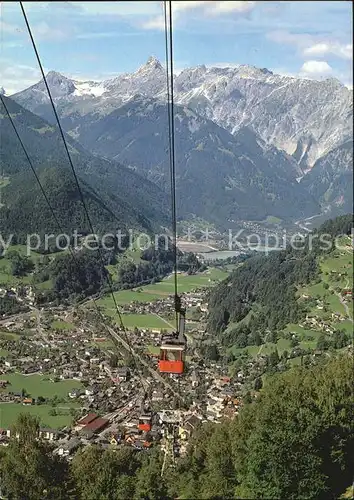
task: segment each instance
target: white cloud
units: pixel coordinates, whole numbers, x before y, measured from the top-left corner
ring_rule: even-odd
[[[124,37],[145,36],[143,35],[145,34],[140,31],[132,32],[122,32],[117,30],[112,32],[107,31],[103,32],[91,32],[78,34],[76,37],[78,39],[93,39],[114,38]]]
[[[245,14],[251,11],[255,6],[257,2],[253,1],[217,1],[209,0],[205,1],[172,1],[173,19],[175,23],[185,11],[198,10],[198,12],[207,16],[222,16],[226,14],[237,13]],[[140,27],[144,29],[164,30],[164,16],[161,14],[141,23]]]
[[[145,1],[114,1],[82,2],[78,2],[65,2],[81,8],[82,12],[89,15],[108,15],[131,16],[151,15],[156,14],[161,10],[161,2]]]
[[[163,15],[160,15],[156,17],[141,23],[140,28],[148,30],[160,30],[158,31],[164,30],[165,26],[164,17]]]
[[[308,66],[308,63],[312,61],[308,61],[304,63],[304,64],[298,72],[294,71],[290,71],[283,67],[273,67],[269,69],[275,74],[279,74],[279,75],[293,78],[311,80],[315,80],[320,81],[324,78],[334,78],[341,82],[346,87],[349,89],[352,89],[353,85],[351,72],[343,73],[336,70],[330,67],[330,73],[328,69],[328,64],[321,61],[313,61],[312,62],[324,64],[324,72],[314,72],[313,69],[314,69],[313,65]],[[315,67],[316,71],[321,69],[316,63]]]
[[[174,12],[178,12],[182,11],[189,10],[199,7],[204,6],[209,3],[213,3],[215,2],[201,1],[179,1],[177,2],[172,2],[172,8]]]
[[[275,31],[267,33],[266,38],[280,44],[286,44],[294,46],[304,57],[322,57],[330,55],[349,60],[352,59],[353,47],[352,43],[343,43],[337,40],[329,39],[324,39],[316,35],[316,36],[303,33],[292,33],[285,31]]]
[[[21,28],[17,25],[5,22],[4,20],[0,18],[0,33],[4,33],[9,34],[11,35],[16,34],[23,32],[23,29]]]
[[[210,13],[214,15],[219,15],[224,13],[239,12],[243,13],[244,12],[248,12],[254,8],[257,2],[253,1],[221,1],[219,2],[206,2],[210,5],[207,10]]]
[[[9,60],[4,58],[0,58],[1,74],[1,86],[5,88],[7,95],[11,95],[32,85],[38,82],[41,78],[41,74],[39,69],[28,65],[18,64],[14,64],[12,60]],[[46,73],[48,71],[45,69]]]
[[[302,66],[300,70],[300,74],[309,75],[327,75],[331,73],[332,73],[333,69],[332,68],[326,61],[322,61],[310,60],[311,61],[306,61]]]
[[[45,40],[61,40],[66,39],[69,34],[67,30],[58,28],[51,26],[45,21],[42,21],[37,24],[33,26],[32,31],[35,38]]]
[[[326,42],[328,43],[321,42],[323,43],[317,43],[308,47],[303,50],[303,56],[324,56],[330,54],[334,55],[341,58],[350,60],[353,56],[353,44],[346,44],[334,43]]]

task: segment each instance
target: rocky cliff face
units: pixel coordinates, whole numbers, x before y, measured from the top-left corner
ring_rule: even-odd
[[[208,190],[200,179],[206,179],[213,184],[216,203],[226,205],[220,217],[256,218],[261,215],[294,216],[310,215],[328,204],[347,207],[351,199],[345,187],[352,170],[352,149],[346,145],[352,140],[352,119],[353,111],[352,92],[335,79],[321,81],[305,80],[277,75],[266,69],[242,65],[232,68],[209,68],[201,66],[184,70],[175,79],[176,141],[179,175],[186,183],[182,190],[190,196],[183,206],[190,213],[197,200],[204,200],[203,189]],[[83,82],[72,80],[54,72],[48,73],[48,81],[64,128],[70,135],[87,148],[99,155],[122,162],[167,189],[168,177],[166,86],[166,71],[155,57],[150,57],[146,63],[133,73],[120,75],[115,78],[101,82]],[[53,115],[43,81],[13,96],[21,105],[53,123]],[[202,203],[197,215],[206,216],[206,205]]]
[[[176,102],[192,109],[233,133],[245,126],[249,127],[267,143],[272,144],[294,156],[302,166],[313,166],[316,161],[333,149],[352,138],[352,119],[353,109],[352,92],[335,79],[320,81],[306,80],[276,75],[266,69],[259,69],[251,66],[241,65],[235,68],[208,68],[201,66],[184,70],[175,79],[175,92]],[[80,82],[69,79],[55,72],[48,73],[48,80],[52,93],[64,115],[70,115],[76,112],[81,115],[94,111],[101,114],[109,112],[138,96],[166,99],[166,77],[164,69],[156,58],[150,57],[146,64],[133,73],[120,75],[113,79],[102,82]],[[43,106],[48,100],[43,82],[39,83],[13,96],[16,101],[31,111],[43,114]]]

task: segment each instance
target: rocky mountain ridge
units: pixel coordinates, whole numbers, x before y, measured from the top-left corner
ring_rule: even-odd
[[[245,126],[249,127],[267,143],[275,146],[294,156],[302,167],[313,166],[318,159],[353,137],[352,120],[353,109],[352,92],[337,80],[332,78],[321,81],[309,80],[277,75],[268,70],[246,65],[222,68],[201,66],[183,70],[175,79],[175,102],[188,107],[233,133]],[[155,57],[150,57],[145,64],[133,73],[125,73],[111,79],[100,82],[73,80],[53,71],[48,73],[48,83],[62,113],[65,117],[78,112],[81,116],[94,112],[106,114],[138,96],[151,97],[166,101],[166,75],[164,67]],[[28,109],[46,118],[43,108],[49,101],[42,81],[14,95],[16,101]]]
[[[211,209],[217,209],[216,223],[237,219],[251,219],[273,215],[282,218],[309,216],[334,209],[333,215],[347,211],[352,198],[346,186],[352,171],[352,149],[342,146],[352,141],[352,92],[335,79],[316,81],[277,75],[268,70],[245,65],[223,68],[201,66],[184,70],[174,78],[175,88],[175,124],[181,211],[184,215],[193,213],[208,220]],[[66,132],[83,146],[97,155],[119,162],[147,178],[169,193],[168,166],[166,71],[156,57],[150,57],[146,63],[132,73],[125,73],[101,82],[73,80],[55,72],[50,72],[47,77],[62,124]],[[15,95],[14,100],[52,124],[54,119],[43,81]],[[215,188],[209,193],[209,184]]]

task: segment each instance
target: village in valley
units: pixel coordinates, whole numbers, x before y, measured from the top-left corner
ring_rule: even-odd
[[[36,290],[29,285],[23,287],[1,288],[0,294],[13,294],[27,306],[27,311],[0,319],[0,444],[7,446],[11,435],[11,426],[22,411],[38,416],[41,424],[39,437],[53,442],[53,452],[71,459],[77,449],[94,443],[106,448],[129,446],[143,452],[155,446],[175,456],[184,456],[190,437],[202,422],[218,422],[235,416],[248,397],[254,397],[254,381],[262,375],[268,362],[269,343],[236,353],[240,362],[230,366],[219,353],[204,354],[206,345],[217,351],[215,341],[207,331],[208,295],[211,287],[227,276],[230,269],[209,268],[195,275],[180,274],[181,298],[187,313],[185,372],[181,375],[159,373],[158,364],[162,334],[173,331],[176,325],[173,312],[172,276],[156,284],[115,293],[126,329],[121,328],[111,297],[106,296],[94,301],[88,300],[77,306],[54,305],[42,307],[36,303]],[[299,300],[307,301],[314,306],[301,324],[289,326],[288,339],[282,338],[272,348],[277,348],[280,356],[286,350],[289,361],[300,359],[299,352],[310,348],[311,356],[317,356],[316,341],[321,332],[330,335],[338,324],[352,329],[352,298],[349,283],[351,257],[350,246],[342,254],[322,263],[323,282],[299,291]]]
[[[108,298],[97,301],[100,314],[91,300],[79,307],[61,305],[44,308],[36,305],[34,289],[29,284],[21,294],[21,299],[30,309],[26,312],[0,319],[0,443],[6,446],[10,439],[12,423],[22,411],[39,416],[41,422],[40,437],[53,442],[55,453],[69,457],[80,447],[95,443],[103,447],[130,446],[142,451],[153,446],[167,447],[166,433],[173,427],[174,454],[184,454],[190,436],[201,422],[210,421],[217,422],[235,415],[241,403],[242,372],[235,380],[230,377],[227,366],[201,356],[198,346],[208,338],[206,327],[208,287],[228,273],[209,268],[200,279],[201,286],[193,287],[193,277],[186,275],[186,289],[196,288],[181,294],[183,303],[187,310],[187,332],[186,371],[183,376],[158,373],[158,363],[161,335],[174,329],[173,296],[166,291],[159,298],[145,290],[123,291],[124,299],[120,309],[124,320],[138,318],[136,323],[146,322],[147,326],[127,327],[124,333],[117,323]],[[18,289],[1,291],[18,296]],[[149,326],[149,320],[158,319],[156,325]],[[103,325],[101,311],[106,320]],[[126,300],[130,293],[133,300]]]

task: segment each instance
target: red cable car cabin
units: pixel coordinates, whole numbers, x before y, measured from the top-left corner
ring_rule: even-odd
[[[185,343],[179,344],[177,339],[169,338],[171,339],[164,339],[160,348],[159,372],[180,374],[184,372],[184,363]]]
[[[169,335],[163,337],[160,349],[159,368],[160,373],[182,374],[184,371],[184,365],[186,345],[186,339],[184,335],[184,328],[185,320],[184,311],[181,311],[179,321],[179,332]]]
[[[138,426],[139,430],[146,432],[149,432],[151,429],[152,418],[150,413],[145,413],[147,414],[142,414],[139,418],[139,422]]]

